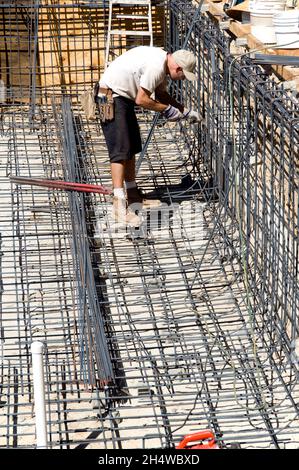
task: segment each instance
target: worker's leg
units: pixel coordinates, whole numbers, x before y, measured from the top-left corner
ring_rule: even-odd
[[[117,162],[111,162],[111,172],[113,188],[113,209],[112,213],[115,220],[118,222],[124,223],[135,226],[139,226],[140,220],[137,215],[132,212],[127,210],[126,203],[126,197],[124,189],[125,170],[127,162],[122,160]]]
[[[125,165],[124,172],[125,170],[124,176],[124,180],[129,183],[135,182],[136,178],[135,160],[135,156],[133,156],[131,160],[127,160],[125,163]]]
[[[124,183],[127,176],[130,180],[135,179],[135,160],[131,157],[141,150],[141,142],[138,125],[134,111],[134,102],[122,97],[115,97],[115,112],[113,120],[101,124],[109,152],[114,197],[113,200],[113,212],[114,218],[118,221],[127,223],[136,226],[141,222],[138,216],[127,207],[126,202],[126,195],[124,189]],[[135,119],[137,127],[133,126],[134,119]]]
[[[111,162],[111,170],[112,184],[114,189],[118,189],[123,188],[125,177],[125,170],[127,162],[125,161],[120,161],[118,162]]]
[[[142,207],[156,207],[161,205],[161,202],[158,200],[149,199],[145,198],[141,190],[137,187],[136,180],[135,157],[134,155],[132,159],[125,162],[125,185],[127,193],[128,205],[135,211],[141,210]]]

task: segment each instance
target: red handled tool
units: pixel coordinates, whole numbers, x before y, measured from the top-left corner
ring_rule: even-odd
[[[88,184],[84,183],[68,182],[61,180],[34,179],[26,177],[12,176],[10,179],[13,183],[25,185],[33,185],[62,190],[76,191],[88,193],[109,194],[112,192],[110,189],[100,185]]]
[[[197,449],[218,449],[218,447],[215,440],[215,436],[213,432],[209,430],[204,430],[199,432],[190,434],[185,436],[181,442],[176,446],[176,449],[188,449],[192,450]],[[194,445],[190,445],[190,443],[194,443]]]

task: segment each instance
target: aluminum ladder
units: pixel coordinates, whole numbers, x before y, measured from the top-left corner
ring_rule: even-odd
[[[149,46],[153,46],[152,12],[151,11],[151,0],[109,0],[109,11],[108,30],[105,55],[105,70],[110,62],[111,48],[114,37],[119,37],[119,38],[128,36],[135,37],[149,37]],[[124,20],[128,19],[133,20],[144,20],[147,24],[147,30],[140,30],[112,29],[112,24],[115,19]],[[134,9],[134,7],[146,7],[148,13],[144,14],[133,13],[130,10]],[[126,11],[121,13],[115,12],[115,7],[121,7]]]

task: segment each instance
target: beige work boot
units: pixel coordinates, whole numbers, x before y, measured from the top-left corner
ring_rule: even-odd
[[[136,187],[128,189],[127,190],[127,194],[128,206],[134,205],[134,206],[137,210],[141,210],[142,207],[146,209],[147,207],[148,209],[161,206],[161,201],[156,199],[147,199],[140,189],[136,186]]]
[[[127,204],[125,199],[116,197],[113,197],[113,202],[112,215],[116,223],[123,223],[130,226],[137,227],[141,225],[141,221],[140,217],[135,214],[129,209],[127,208]]]

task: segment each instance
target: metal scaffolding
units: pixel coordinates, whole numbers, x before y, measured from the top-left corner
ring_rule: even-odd
[[[198,82],[171,84],[172,92],[187,105],[199,110],[203,121],[198,125],[167,123],[158,115],[152,128],[153,113],[138,110],[143,142],[148,142],[146,156],[140,161],[139,182],[143,189],[162,200],[162,208],[142,213],[143,223],[139,229],[125,229],[112,222],[110,195],[86,194],[18,185],[9,180],[12,175],[110,185],[109,159],[98,119],[87,122],[81,111],[77,94],[95,78],[96,70],[87,76],[88,64],[62,61],[68,30],[57,27],[69,10],[86,40],[86,28],[96,28],[96,15],[104,15],[105,2],[85,2],[80,24],[76,3],[22,2],[16,16],[16,5],[0,4],[2,18],[12,18],[5,32],[6,62],[1,54],[1,79],[5,83],[6,97],[1,104],[0,181],[0,318],[1,324],[0,447],[35,447],[35,427],[30,346],[35,339],[44,342],[48,448],[173,448],[184,435],[208,428],[215,433],[218,446],[225,448],[238,441],[242,448],[298,448],[298,164],[299,123],[298,100],[245,54],[237,58],[230,53],[230,38],[203,13],[193,22],[195,8],[189,0],[167,2],[165,18],[168,24],[165,45],[169,51],[179,49],[190,31],[188,46],[197,56]],[[79,34],[71,49],[74,53],[93,49],[93,34],[86,43]],[[24,65],[21,46],[13,70],[6,65],[15,63],[14,39],[29,50],[30,66]],[[50,80],[41,73],[46,54],[53,57]],[[51,10],[51,19],[61,16],[53,31],[44,17],[44,8]],[[30,36],[25,38],[21,32],[29,26]],[[82,80],[72,81],[84,70]],[[105,40],[103,31],[96,41]]]

